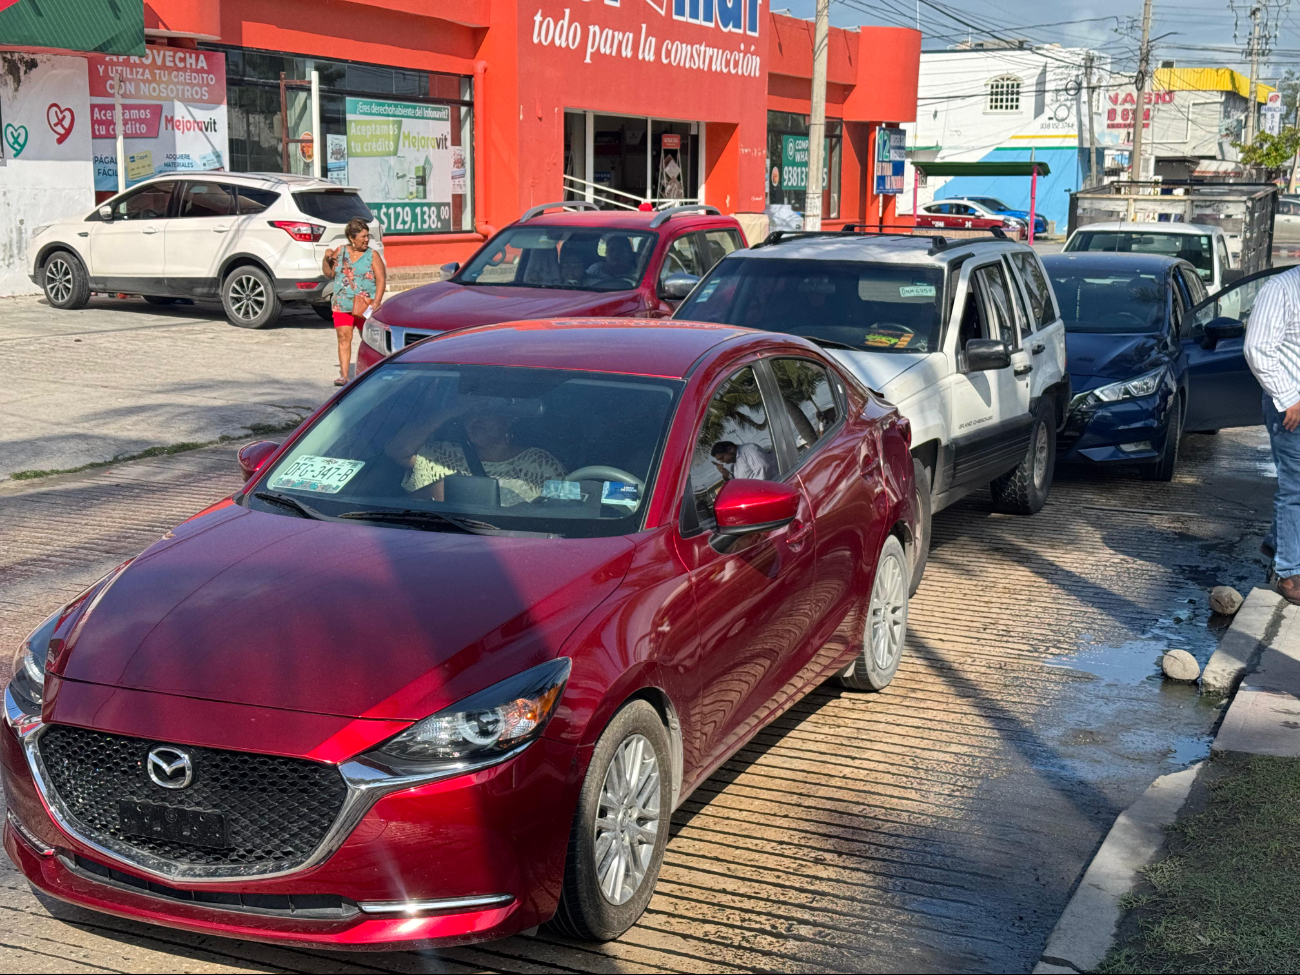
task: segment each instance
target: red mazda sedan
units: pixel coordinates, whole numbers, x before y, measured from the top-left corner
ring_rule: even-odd
[[[574,937],[614,939],[636,921],[653,893],[674,808],[757,731],[830,676],[859,690],[884,687],[897,670],[906,627],[912,485],[908,422],[801,338],[690,323],[590,320],[519,323],[470,329],[404,348],[332,398],[284,446],[262,443],[241,450],[246,487],[179,526],[50,617],[23,643],[7,690],[0,756],[8,805],[5,850],[39,890],[91,909],[194,931],[281,943],[355,949],[491,940],[548,922]]]

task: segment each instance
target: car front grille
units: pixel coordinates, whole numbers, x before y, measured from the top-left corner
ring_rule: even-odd
[[[155,858],[184,867],[201,869],[208,876],[258,874],[290,870],[306,862],[340,814],[348,789],[337,769],[307,760],[186,746],[194,768],[193,782],[184,789],[166,789],[152,782],[146,770],[147,754],[159,741],[114,735],[61,725],[47,726],[38,743],[41,761],[56,799],[80,835],[130,861],[145,864]],[[229,847],[219,849],[130,834],[122,831],[118,809],[123,800],[218,812],[226,819]]]

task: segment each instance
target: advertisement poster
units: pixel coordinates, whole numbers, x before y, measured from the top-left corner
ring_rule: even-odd
[[[809,137],[798,135],[783,135],[782,140],[782,157],[779,176],[779,187],[783,190],[805,190],[807,186],[809,147]],[[829,139],[826,139],[823,157],[823,188],[829,186],[829,164],[831,152]]]
[[[450,230],[453,186],[453,148],[451,144],[451,114],[449,106],[349,97],[347,101],[347,177],[382,223],[385,235],[430,233]]]
[[[180,171],[215,170],[227,168],[228,152],[225,57],[221,53],[150,45],[144,57],[89,55],[90,130],[94,141],[95,187],[96,191],[117,191],[116,132],[114,121],[114,83],[120,79],[128,186],[161,173]]]
[[[340,185],[347,185],[348,169],[347,136],[340,134],[329,134],[325,136],[326,142],[325,146],[326,160],[325,175],[328,180]]]
[[[882,126],[876,128],[876,146],[875,191],[876,195],[897,194],[904,192],[904,179],[906,155],[906,131],[899,128],[887,128]]]
[[[659,163],[659,183],[657,195],[662,200],[680,200],[684,198],[684,191],[682,181],[682,168],[680,164],[681,144],[681,136],[676,134],[664,134],[661,138],[661,153]]]

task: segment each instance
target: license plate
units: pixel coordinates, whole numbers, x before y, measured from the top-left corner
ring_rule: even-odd
[[[119,802],[119,816],[121,829],[128,834],[184,844],[221,849],[229,847],[226,821],[222,814],[211,811],[127,800]]]

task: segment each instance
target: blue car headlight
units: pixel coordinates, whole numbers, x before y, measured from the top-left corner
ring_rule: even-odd
[[[1166,369],[1162,366],[1138,377],[1102,386],[1075,396],[1071,403],[1071,409],[1113,403],[1128,399],[1147,397],[1157,392],[1166,377]]]

